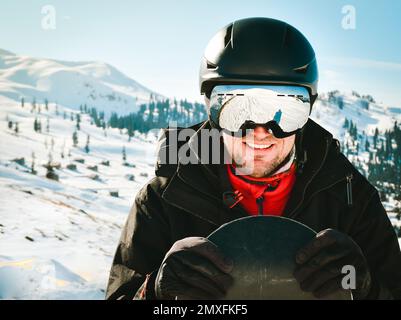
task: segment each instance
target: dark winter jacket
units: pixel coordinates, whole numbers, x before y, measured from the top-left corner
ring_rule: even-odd
[[[361,248],[368,262],[375,286],[369,298],[392,298],[401,299],[401,254],[396,234],[382,205],[377,191],[354,167],[340,151],[339,142],[327,131],[310,119],[301,134],[296,137],[297,163],[297,178],[283,216],[298,220],[318,232],[327,228],[333,228],[349,235]],[[153,279],[166,253],[175,241],[190,236],[198,236],[205,237],[221,225],[230,221],[248,215],[239,205],[230,210],[222,199],[222,193],[231,189],[223,165],[191,164],[157,166],[156,177],[143,187],[137,195],[120,239],[113,263],[106,295],[106,299],[132,299],[144,284],[147,274]],[[148,280],[146,293],[144,298],[152,298],[152,281]],[[207,121],[202,127],[209,127]]]

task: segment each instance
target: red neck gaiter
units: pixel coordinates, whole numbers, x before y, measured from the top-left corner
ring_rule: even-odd
[[[234,191],[240,200],[238,203],[251,215],[270,215],[281,216],[291,193],[296,177],[296,166],[293,162],[289,170],[267,178],[256,178],[244,175],[245,176],[238,176],[234,174],[235,168],[231,165],[227,165],[228,177]]]

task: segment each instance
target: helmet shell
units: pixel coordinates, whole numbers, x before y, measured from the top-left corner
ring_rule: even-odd
[[[318,70],[315,53],[311,45],[301,32],[292,26],[282,21],[268,18],[258,17],[260,18],[249,18],[238,20],[226,26],[215,34],[206,47],[200,68],[199,81],[201,94],[209,95],[214,86],[220,84],[272,84],[305,86],[311,95],[311,105],[317,97]]]

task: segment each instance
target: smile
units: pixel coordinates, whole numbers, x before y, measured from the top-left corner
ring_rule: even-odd
[[[275,144],[254,144],[249,142],[245,142],[245,144],[249,147],[253,149],[269,149]]]

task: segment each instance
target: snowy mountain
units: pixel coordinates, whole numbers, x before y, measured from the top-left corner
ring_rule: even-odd
[[[31,108],[21,107],[20,103],[0,95],[0,193],[0,288],[0,299],[103,299],[109,270],[121,230],[137,191],[154,173],[154,137],[135,133],[128,143],[128,136],[118,129],[103,129],[90,124],[89,115],[81,114],[80,130],[76,129],[76,118],[78,111],[50,104],[49,110],[31,112]],[[46,178],[50,162],[59,181]],[[42,119],[42,132],[34,131],[34,119]],[[73,146],[72,134],[77,131],[77,147]],[[69,117],[64,119],[65,111]],[[71,121],[70,114],[75,115]]]
[[[401,108],[389,107],[381,103],[377,103],[370,95],[362,96],[356,92],[348,93],[343,93],[336,91],[321,94],[314,106],[311,117],[330,132],[342,142],[346,130],[343,126],[346,119],[351,120],[356,123],[359,131],[364,132],[369,135],[373,135],[376,128],[383,131],[392,127],[395,121],[401,122]]]
[[[0,93],[5,96],[18,101],[24,98],[26,103],[31,103],[32,101],[43,102],[45,99],[77,110],[80,105],[86,104],[108,114],[115,112],[122,114],[137,111],[140,104],[149,102],[151,95],[155,99],[162,99],[162,96],[148,89],[110,65],[102,62],[71,62],[48,59],[41,59],[18,55],[5,50],[0,49]]]

